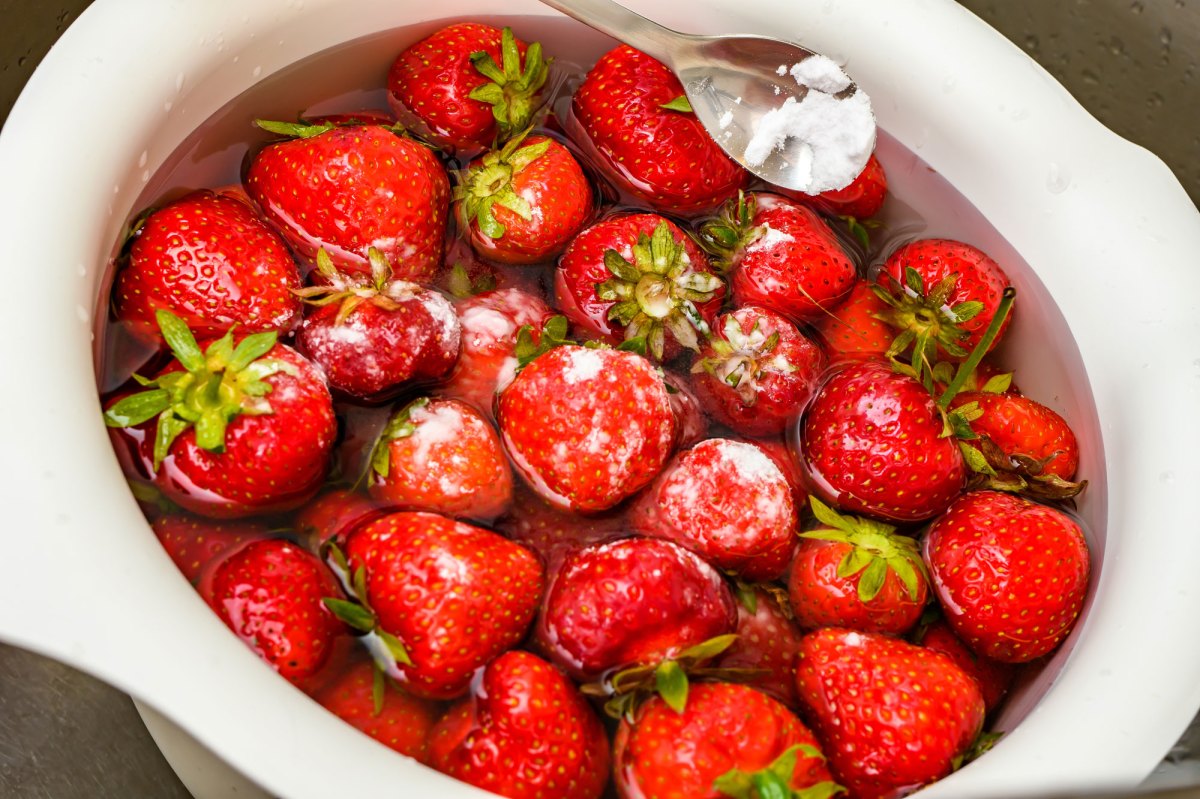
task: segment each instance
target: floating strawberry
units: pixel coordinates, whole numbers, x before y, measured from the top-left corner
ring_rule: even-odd
[[[328,470],[337,428],[331,400],[324,378],[314,365],[294,350],[276,342],[276,332],[255,333],[236,341],[231,332],[201,348],[185,324],[167,310],[156,314],[164,338],[177,358],[152,379],[138,378],[146,390],[123,397],[107,407],[104,421],[132,443],[141,467],[168,499],[191,511],[222,519],[286,510],[300,506],[317,492]]]
[[[896,331],[882,319],[889,307],[876,293],[871,283],[864,280],[857,280],[847,297],[833,313],[814,320],[815,325],[823,340],[832,360],[873,358],[885,355],[895,339]]]
[[[613,746],[614,770],[619,796],[646,799],[698,799],[784,797],[827,799],[845,790],[833,782],[818,743],[807,727],[787,707],[748,686],[720,682],[694,684],[685,709],[680,713],[655,696],[636,712],[635,721],[621,720]]]
[[[401,52],[389,70],[387,81],[389,103],[401,121],[422,136],[452,152],[471,154],[489,146],[497,136],[503,141],[528,127],[541,103],[541,91],[549,72],[538,42],[526,46],[507,27],[502,30],[480,23],[457,23],[441,29]]]
[[[293,520],[292,525],[310,550],[316,552],[327,541],[331,540],[341,545],[350,531],[360,523],[381,513],[381,504],[360,492],[345,488],[333,488],[322,492],[298,511]]]
[[[650,483],[668,460],[675,440],[675,420],[663,380],[649,361],[635,353],[610,349],[595,349],[569,344],[551,349],[532,360],[499,396],[497,416],[502,440],[518,474],[544,498],[561,508],[592,513],[612,507]]]
[[[269,539],[252,542],[223,559],[215,568],[210,581],[200,583],[205,599],[225,624],[280,674],[293,683],[302,683],[317,672],[329,657],[336,636],[345,628],[323,604],[323,599],[340,594],[334,576],[315,556],[286,540]]]
[[[768,309],[754,306],[743,306],[718,318],[713,327],[713,335],[702,346],[699,356],[692,367],[693,384],[706,411],[716,420],[743,435],[752,436],[780,435],[793,424],[814,391],[825,361],[821,348],[805,336],[787,319]]]
[[[940,514],[965,486],[967,468],[955,437],[944,435],[946,425],[933,395],[913,377],[895,371],[887,361],[867,360],[848,364],[832,374],[817,392],[804,415],[800,430],[800,441],[812,491],[824,501],[846,511],[898,522],[920,521]]]
[[[509,384],[515,376],[517,361],[515,354],[518,330],[528,325],[533,339],[553,313],[537,295],[519,288],[503,288],[468,297],[457,302],[455,306],[461,325],[461,349],[457,366],[450,378],[434,389],[437,394],[465,401],[492,418],[495,394]]]
[[[758,448],[743,442],[716,438],[703,441],[677,456],[635,504],[629,521],[634,531],[647,536],[667,539],[693,550],[719,569],[734,572],[747,581],[773,580],[781,576],[795,549],[798,511],[793,504],[791,487],[777,465]]]
[[[245,179],[245,189],[306,263],[315,264],[319,249],[325,249],[338,270],[371,275],[368,251],[375,247],[395,269],[397,278],[427,285],[441,265],[450,191],[448,177],[437,157],[425,146],[384,125],[290,124],[258,121],[259,126],[290,138],[267,145],[252,158]]]
[[[834,312],[852,289],[857,277],[855,265],[827,224],[811,209],[777,195],[753,193],[730,200],[719,217],[700,226],[700,239],[719,267],[729,273],[736,304],[765,306],[795,320],[817,320]]]
[[[598,717],[576,687],[553,666],[529,652],[511,650],[487,665],[469,697],[452,706],[433,731],[430,744],[432,766],[456,778],[510,799],[540,799],[551,796],[566,799],[598,799],[607,783],[610,753],[607,735]]]
[[[975,653],[955,635],[944,619],[939,618],[921,630],[915,642],[924,647],[942,653],[954,661],[962,670],[976,681],[989,713],[999,705],[1014,680],[1015,670],[1013,665],[989,659]]]
[[[320,689],[313,697],[325,708],[346,722],[397,752],[422,762],[429,762],[429,739],[438,715],[435,703],[411,695],[383,673],[369,657],[357,657],[348,667]]]
[[[863,169],[848,186],[842,189],[825,191],[815,196],[783,189],[779,190],[791,199],[810,205],[828,214],[861,220],[873,217],[880,212],[887,195],[888,185],[885,171],[876,155],[872,153]]]
[[[490,151],[471,163],[452,194],[460,226],[477,252],[490,260],[508,264],[529,264],[549,261],[559,254],[592,214],[593,202],[591,187],[580,166],[568,149],[557,140],[543,135],[515,137],[498,150]]]
[[[617,670],[633,666],[655,666],[713,638],[731,633],[737,621],[733,596],[719,573],[699,556],[666,540],[633,538],[588,546],[571,553],[551,580],[535,630],[537,644],[549,658],[577,680],[588,681],[611,676]]]
[[[819,526],[802,534],[802,541],[792,566],[788,582],[790,603],[797,623],[804,628],[835,626],[864,631],[901,635],[913,628],[920,619],[930,594],[927,573],[915,540],[896,533],[893,526],[862,518],[841,515],[811,496],[809,501]]]
[[[498,436],[487,419],[469,405],[453,399],[430,399],[423,396],[408,403],[391,417],[380,438],[373,456],[368,491],[377,501],[402,508],[431,511],[451,516],[489,519],[503,512],[511,504],[513,489],[512,475]]]
[[[679,227],[657,214],[630,214],[607,217],[576,236],[560,259],[554,278],[557,304],[571,321],[590,334],[612,344],[642,338],[649,353],[658,360],[673,358],[682,347],[698,351],[700,337],[706,334],[725,293],[723,282],[710,271],[706,256]]]
[[[356,528],[347,541],[344,562],[339,564],[358,603],[332,602],[338,615],[382,644],[374,650],[405,688],[417,696],[443,699],[457,697],[467,690],[475,670],[520,642],[537,610],[542,588],[542,568],[533,553],[493,532],[431,513],[396,512]]]
[[[628,536],[629,530],[624,513],[618,510],[583,516],[556,507],[523,485],[518,485],[514,492],[514,499],[510,510],[494,521],[492,526],[506,537],[534,551],[546,566],[548,573],[555,573],[563,560],[570,552],[588,545]]]
[[[322,366],[331,387],[342,394],[362,401],[379,401],[394,395],[411,381],[436,379],[447,375],[458,359],[461,332],[459,321],[449,301],[438,292],[392,277],[392,269],[380,251],[372,247],[368,252],[372,273],[370,279],[337,271],[324,249],[317,253],[317,269],[324,282],[296,292],[317,308],[304,319],[295,337],[299,351]]]
[[[623,44],[599,58],[573,97],[572,120],[578,129],[568,131],[578,143],[594,152],[600,165],[621,190],[654,208],[676,214],[691,215],[711,210],[737,193],[747,180],[747,173],[719,148],[693,113],[675,73],[655,59]]]
[[[744,682],[779,701],[794,710],[798,708],[795,675],[803,632],[794,623],[785,591],[774,586],[742,585],[737,590],[738,620],[736,630],[737,640],[713,662],[718,670],[734,669],[757,675],[746,678]]]
[[[924,551],[938,598],[955,633],[977,653],[1002,662],[1025,662],[1051,652],[1069,633],[1082,608],[1090,573],[1090,554],[1080,527],[1062,512],[1010,494],[980,490],[961,496],[934,522],[924,540]]]
[[[797,684],[805,718],[813,725],[837,781],[847,787],[854,799],[881,799],[904,794],[947,775],[979,734],[984,716],[984,702],[974,681],[944,655],[884,635],[829,628],[811,633],[803,638]]]
[[[146,340],[160,340],[154,312],[166,309],[182,319],[199,338],[218,337],[236,326],[240,334],[273,330],[287,334],[301,318],[301,306],[291,291],[300,287],[299,271],[283,240],[261,220],[247,202],[232,194],[201,190],[189,194],[150,213],[134,229],[124,267],[119,271],[113,293],[117,319],[128,324],[131,330]]]
[[[154,520],[151,526],[160,543],[179,569],[190,582],[197,583],[205,567],[248,542],[268,537],[270,530],[265,526],[254,522],[238,520],[216,520],[192,515],[175,513],[161,516]]]

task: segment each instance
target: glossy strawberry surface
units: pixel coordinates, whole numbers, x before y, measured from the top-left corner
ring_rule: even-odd
[[[211,519],[195,515],[174,513],[161,516],[153,521],[151,526],[160,543],[185,577],[195,585],[205,567],[248,542],[267,537],[271,533],[266,526],[252,521]]]
[[[794,710],[798,708],[795,675],[803,632],[796,624],[787,602],[787,596],[776,586],[765,587],[760,585],[741,589],[737,592],[738,620],[736,630],[737,640],[715,660],[716,668],[751,669],[760,672],[744,680],[747,684],[768,695]]]
[[[1022,456],[1039,462],[1041,473],[1054,475],[1069,480],[1074,476],[1078,467],[1080,451],[1075,434],[1064,418],[1052,409],[1032,399],[1019,394],[980,392],[964,392],[954,397],[953,408],[974,402],[983,414],[971,422],[972,431],[981,436],[986,436],[1009,457]]]
[[[988,713],[998,707],[1012,684],[1016,675],[1016,667],[1012,664],[1000,662],[977,654],[958,638],[944,619],[938,619],[922,631],[917,642],[923,647],[940,652],[950,658],[966,673],[974,679],[979,687]]]

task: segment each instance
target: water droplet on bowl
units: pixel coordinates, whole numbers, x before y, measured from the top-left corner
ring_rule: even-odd
[[[177,73],[175,80],[175,88],[176,92],[181,91],[185,81],[185,77],[183,73]]]
[[[1070,173],[1058,164],[1052,162],[1048,168],[1046,179],[1046,186],[1049,191],[1054,194],[1059,194],[1065,191],[1070,184]]]
[[[945,93],[949,93],[955,90],[958,80],[956,75],[949,75],[941,82],[942,89]]]
[[[90,322],[91,315],[88,309],[81,305],[76,305],[76,314],[80,321],[84,323]]]
[[[143,150],[139,156],[138,161],[137,167],[142,168],[146,166],[148,162],[148,151]]]

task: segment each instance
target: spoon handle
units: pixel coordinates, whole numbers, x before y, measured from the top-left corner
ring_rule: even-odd
[[[658,24],[610,0],[540,0],[545,4],[593,28],[633,47],[673,68],[673,53],[683,35]]]

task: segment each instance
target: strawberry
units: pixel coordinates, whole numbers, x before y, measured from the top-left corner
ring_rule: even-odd
[[[368,251],[376,247],[396,271],[396,277],[422,284],[430,283],[441,263],[449,201],[449,180],[443,167],[429,148],[382,125],[295,125],[258,121],[260,127],[291,138],[269,144],[252,157],[244,181],[246,190],[301,258],[314,265],[318,250],[325,249],[337,269],[371,275]]]
[[[392,279],[392,269],[378,249],[369,249],[372,274],[370,278],[338,272],[324,249],[317,253],[317,271],[326,282],[297,292],[307,301],[317,306],[304,320],[296,334],[296,349],[322,367],[332,389],[350,398],[365,401],[380,401],[395,395],[411,381],[437,379],[448,374],[458,359],[461,332],[459,321],[449,301],[439,293],[402,280]]]
[[[1000,266],[984,252],[966,243],[944,239],[921,239],[901,246],[888,257],[877,278],[876,294],[891,307],[884,314],[888,323],[901,332],[893,345],[895,353],[913,350],[912,360],[932,363],[944,357],[961,362],[978,346],[984,332],[1000,307],[1003,294],[1011,282]],[[1012,319],[1008,316],[991,342],[989,350],[998,344]]]
[[[857,280],[847,297],[833,313],[813,321],[833,361],[870,358],[883,356],[888,350],[896,336],[896,331],[879,317],[888,311],[888,305],[878,297],[870,282]]]
[[[487,665],[470,695],[451,708],[433,730],[430,745],[432,766],[458,779],[510,799],[541,799],[546,796],[567,799],[598,799],[607,783],[610,754],[607,736],[600,720],[576,687],[553,666],[529,652],[509,651]]]
[[[558,306],[570,320],[591,335],[613,344],[634,339],[643,339],[650,354],[658,360],[673,358],[682,347],[698,351],[700,336],[706,335],[725,293],[723,282],[710,271],[706,256],[679,227],[657,214],[629,214],[608,217],[586,229],[569,244],[555,271],[555,293]]]
[[[276,332],[255,333],[236,341],[231,332],[201,348],[180,318],[164,310],[155,315],[176,359],[152,379],[138,378],[146,390],[123,397],[106,407],[105,423],[132,444],[141,468],[170,501],[201,515],[226,518],[288,510],[300,506],[316,493],[327,474],[337,430],[330,394],[318,369],[296,351],[276,342]]]
[[[977,682],[988,713],[998,707],[1012,683],[1015,676],[1014,665],[993,660],[976,654],[956,636],[942,617],[921,630],[915,642],[924,647],[944,654],[956,663],[962,670]]]
[[[687,377],[670,371],[664,371],[663,375],[670,403],[676,419],[677,439],[677,448],[686,448],[698,443],[707,436],[709,421],[703,410],[699,399],[690,386],[690,382]]]
[[[467,404],[451,399],[431,399],[423,397],[411,401],[392,416],[382,434],[374,452],[368,490],[376,501],[408,509],[427,510],[451,516],[489,519],[502,513],[511,504],[513,489],[512,475],[496,432],[484,416]]]
[[[326,541],[331,540],[341,545],[351,530],[360,523],[381,513],[381,504],[355,490],[344,488],[331,488],[318,495],[297,512],[291,524],[308,548],[316,553]]]
[[[475,670],[521,641],[536,612],[542,592],[543,569],[532,552],[490,531],[431,513],[396,511],[355,529],[347,540],[344,562],[339,564],[360,604],[332,602],[339,616],[383,645],[374,649],[389,670],[415,696],[444,699],[457,697],[467,690]]]
[[[538,42],[528,45],[516,38],[508,27],[501,30],[479,23],[460,23],[444,27],[399,53],[387,75],[388,101],[400,120],[421,136],[451,152],[467,156],[489,146],[497,136],[504,141],[529,126],[541,101],[541,91],[549,73]]]
[[[832,374],[816,393],[800,424],[800,442],[812,492],[824,501],[847,511],[898,522],[920,521],[940,514],[964,487],[967,469],[955,438],[943,435],[945,425],[933,395],[911,376],[895,372],[887,362],[870,360],[850,363]]]
[[[972,431],[983,439],[980,446],[995,474],[981,478],[978,482],[992,488],[1019,492],[1035,498],[1062,499],[1078,494],[1086,484],[1071,482],[1079,463],[1079,448],[1075,435],[1066,420],[1051,409],[1019,393],[961,392],[954,399],[950,407],[964,409],[970,405],[973,411],[970,421]]]
[[[148,214],[133,230],[123,268],[119,271],[113,293],[116,317],[142,339],[160,341],[154,312],[167,309],[183,320],[200,338],[218,337],[236,326],[241,333],[275,330],[286,335],[300,319],[300,304],[291,291],[300,287],[299,271],[283,240],[240,197],[203,190],[191,193]]]
[[[559,254],[593,213],[592,189],[579,164],[569,150],[557,140],[543,135],[513,138],[502,149],[490,151],[471,163],[453,193],[456,217],[474,249],[485,258],[507,264],[529,264],[549,261]]]
[[[797,529],[797,510],[793,504],[791,488],[777,465],[757,447],[741,442],[716,438],[703,441],[676,457],[634,505],[629,521],[633,530],[643,535],[667,539],[696,551],[712,565],[751,581],[778,579],[792,557]]]
[[[834,216],[849,217],[859,220],[874,217],[881,209],[887,195],[888,185],[886,174],[876,155],[872,153],[863,169],[847,187],[841,189],[825,191],[817,195],[783,189],[779,191],[792,199],[809,205],[821,211]]]
[[[217,520],[184,514],[175,513],[161,516],[155,519],[151,526],[161,545],[187,579],[196,585],[205,567],[250,541],[266,538],[270,532],[268,528],[258,523],[236,520]]]
[[[924,540],[924,554],[931,573],[933,586],[954,632],[978,654],[1004,662],[1025,662],[1051,652],[1069,633],[1082,608],[1090,573],[1090,558],[1087,543],[1078,525],[1062,512],[1010,494],[978,490],[961,496],[932,524]]]
[[[783,797],[825,799],[843,791],[833,782],[814,735],[791,711],[775,700],[745,685],[718,682],[693,685],[684,712],[678,712],[655,696],[637,711],[634,721],[621,720],[613,745],[614,771],[619,796],[646,799],[699,799]]]
[[[731,633],[736,626],[736,610],[732,594],[719,573],[703,559],[688,550],[661,539],[630,538],[583,547],[568,556],[550,582],[535,629],[537,646],[577,681],[595,680],[627,667],[659,664],[711,639]]]
[[[829,628],[807,634],[801,642],[801,658],[796,677],[803,715],[810,722],[823,745],[834,777],[857,799],[878,799],[901,795],[947,775],[979,734],[984,716],[984,704],[976,683],[944,655],[884,635]]]
[[[793,450],[783,439],[775,438],[754,438],[746,441],[759,449],[773,461],[783,474],[791,489],[794,504],[797,509],[806,507],[808,502],[808,493],[804,483],[804,472]]]
[[[509,511],[494,521],[493,526],[506,537],[534,551],[546,566],[548,573],[555,573],[565,557],[572,551],[587,545],[626,536],[629,532],[624,513],[618,511],[582,516],[557,508],[523,485],[518,485],[514,492],[514,501]]]
[[[267,539],[252,542],[226,557],[215,567],[210,581],[201,581],[201,589],[206,601],[226,625],[275,670],[294,684],[300,684],[317,672],[329,657],[336,637],[345,628],[323,604],[323,599],[340,594],[334,576],[314,555],[283,539]]]
[[[517,362],[515,351],[518,330],[526,325],[538,332],[553,313],[537,295],[519,288],[505,288],[473,295],[459,301],[454,305],[461,324],[461,349],[457,366],[449,379],[434,389],[438,395],[459,399],[470,404],[488,417],[492,418],[495,393],[509,384],[515,376]]]
[[[913,539],[897,534],[893,526],[862,518],[841,515],[811,496],[810,504],[818,523],[818,527],[801,534],[802,540],[790,573],[788,585],[790,603],[797,623],[804,628],[835,626],[864,631],[900,635],[915,627],[929,598],[928,576],[916,543]]]
[[[832,230],[812,209],[774,194],[753,193],[730,200],[718,218],[705,222],[700,229],[700,239],[719,267],[730,274],[734,300],[739,305],[761,305],[796,320],[817,320],[833,312],[851,291],[857,276],[855,265]]]
[[[610,180],[639,203],[671,214],[692,215],[712,210],[737,193],[747,180],[748,174],[719,148],[693,113],[680,83],[671,70],[653,58],[623,44],[600,57],[574,95],[568,129],[572,139],[591,152]]]
[[[560,508],[592,513],[612,507],[650,483],[668,460],[675,438],[675,420],[663,380],[649,361],[635,353],[609,349],[594,349],[568,344],[551,349],[532,360],[499,396],[497,417],[503,444],[518,474],[543,497]]]
[[[691,368],[695,390],[705,409],[715,420],[746,436],[765,436],[780,435],[793,424],[814,391],[825,361],[821,348],[804,335],[787,319],[768,309],[754,306],[744,306],[717,318],[711,337],[702,345],[699,356]]]
[[[755,669],[761,673],[744,681],[794,710],[798,707],[795,680],[795,673],[802,633],[793,620],[786,596],[782,590],[773,586],[743,586],[737,592],[738,604],[737,640],[713,662],[717,669]]]

